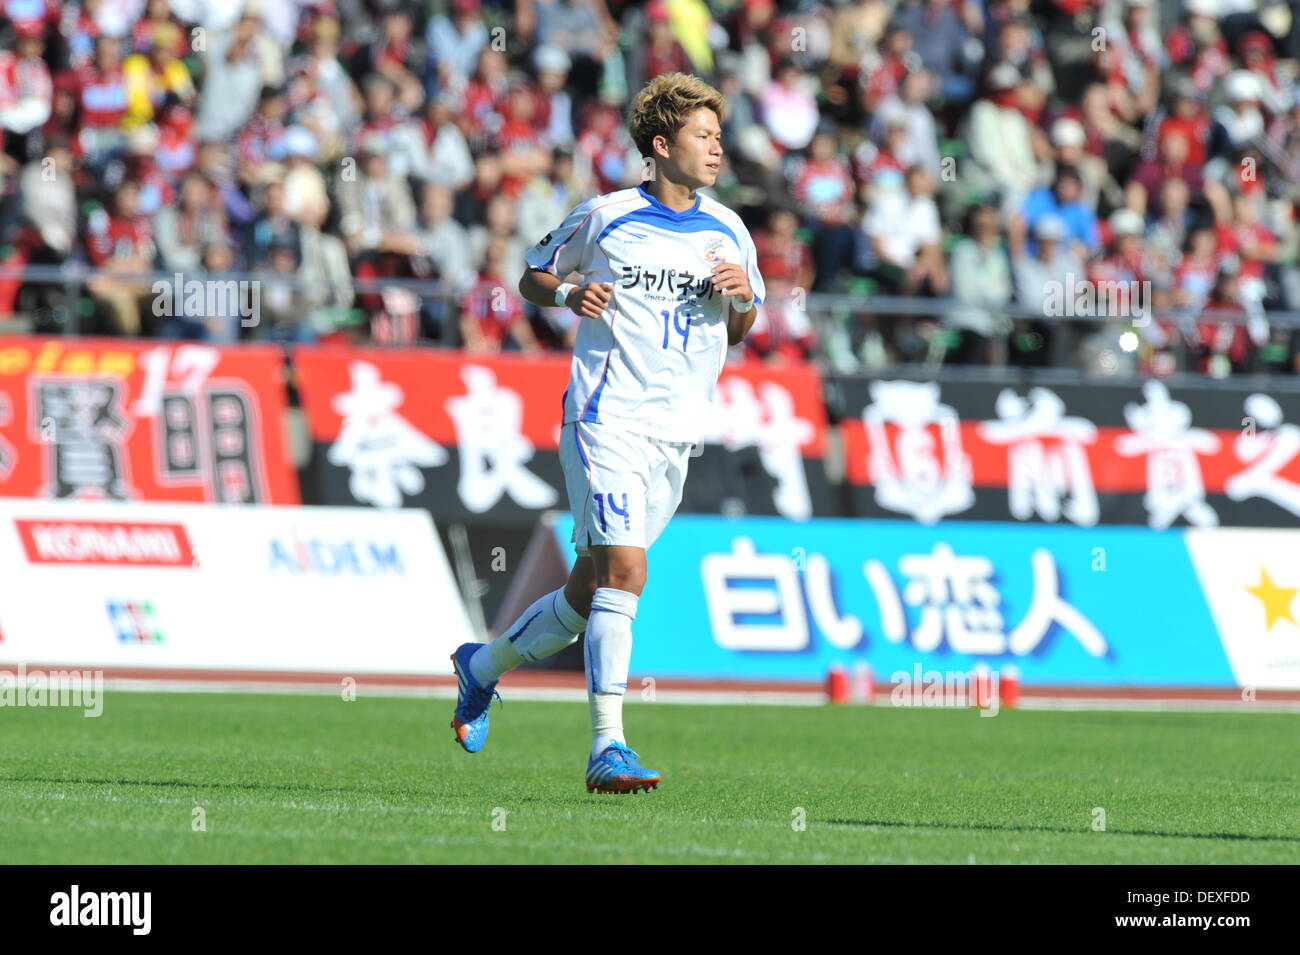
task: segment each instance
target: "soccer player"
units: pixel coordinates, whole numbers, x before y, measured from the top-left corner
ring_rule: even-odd
[[[464,644],[451,656],[460,686],[452,727],[462,747],[473,754],[485,744],[496,683],[509,669],[559,652],[585,631],[585,667],[593,738],[586,773],[587,791],[627,793],[653,789],[661,780],[626,743],[621,716],[632,651],[632,629],[647,573],[646,552],[679,506],[691,451],[698,440],[729,345],[740,344],[750,329],[765,292],[752,239],[738,215],[699,191],[716,183],[722,156],[720,121],[726,104],[721,93],[697,77],[675,72],[656,77],[634,98],[628,132],[645,160],[648,178],[639,185],[588,199],[526,253],[519,294],[540,306],[565,306],[580,317],[568,387],[564,394],[560,453],[574,525],[575,562],[566,586],[537,599],[502,636],[487,644]]]

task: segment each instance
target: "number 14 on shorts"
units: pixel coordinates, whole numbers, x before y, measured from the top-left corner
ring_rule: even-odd
[[[630,518],[628,508],[627,492],[621,493],[621,509],[615,501],[615,496],[613,492],[597,493],[593,495],[598,507],[598,518],[602,532],[607,531],[605,509],[607,505],[613,515],[623,516],[625,530],[630,530]]]

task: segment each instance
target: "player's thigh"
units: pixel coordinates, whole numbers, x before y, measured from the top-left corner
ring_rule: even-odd
[[[659,459],[653,473],[654,478],[647,495],[646,544],[647,549],[658,538],[681,504],[690,456],[691,445],[677,445],[664,443],[660,445]]]
[[[561,457],[574,526],[573,540],[580,555],[587,554],[591,545],[645,547],[646,496],[651,465],[644,438],[620,430],[594,426],[585,421],[564,425],[561,440]]]

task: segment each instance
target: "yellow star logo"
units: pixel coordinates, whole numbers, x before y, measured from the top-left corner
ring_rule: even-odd
[[[1265,568],[1260,566],[1261,580],[1256,586],[1242,588],[1257,598],[1263,606],[1265,614],[1265,629],[1269,631],[1278,620],[1285,619],[1296,625],[1297,621],[1292,615],[1290,606],[1299,588],[1280,587],[1271,581]]]

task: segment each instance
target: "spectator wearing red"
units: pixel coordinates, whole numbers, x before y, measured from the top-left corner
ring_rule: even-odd
[[[1237,43],[1237,53],[1244,70],[1252,74],[1259,80],[1262,106],[1269,114],[1275,116],[1287,110],[1290,98],[1288,86],[1282,81],[1278,71],[1274,43],[1271,37],[1262,30],[1256,29],[1245,32]]]
[[[487,244],[484,263],[477,281],[466,297],[461,322],[461,336],[465,350],[475,354],[492,354],[507,350],[518,350],[527,353],[539,353],[540,346],[526,317],[522,302],[514,288],[514,283],[505,279],[512,267],[507,263],[505,243],[500,237],[494,237]]]
[[[264,87],[260,95],[257,110],[240,132],[237,142],[239,177],[243,182],[250,184],[261,183],[278,168],[277,160],[283,157],[282,147],[286,129],[283,122],[286,106],[284,91],[277,87]]]
[[[1143,295],[1138,303],[1130,301],[1129,293],[1133,287],[1130,283],[1141,283],[1148,280],[1148,269],[1142,242],[1145,225],[1141,214],[1131,209],[1123,208],[1113,213],[1108,221],[1110,240],[1104,252],[1089,264],[1088,281],[1095,283],[1105,283],[1116,292],[1111,300],[1123,314],[1132,315],[1139,306],[1149,307],[1151,303]]]
[[[62,0],[0,0],[0,21],[8,21],[19,34],[26,32],[44,37],[57,31],[63,12]]]
[[[911,33],[900,25],[894,24],[886,29],[878,52],[867,54],[859,80],[862,92],[861,98],[864,111],[870,114],[874,113],[881,102],[887,98],[897,96],[904,77],[908,74],[908,63],[913,57],[912,49],[913,41]]]
[[[1186,135],[1180,128],[1169,132],[1157,141],[1158,154],[1155,158],[1141,160],[1131,177],[1129,185],[1131,205],[1136,208],[1145,209],[1151,199],[1157,195],[1163,182],[1170,179],[1178,179],[1184,182],[1192,193],[1202,192],[1204,183],[1201,168],[1189,162],[1190,143]]]
[[[817,341],[803,304],[804,299],[785,278],[770,278],[765,275],[768,296],[758,308],[759,312],[752,327],[743,344],[743,354],[746,359],[773,365],[797,365],[809,362],[817,346]]]
[[[21,20],[16,24],[16,50],[0,52],[0,126],[4,139],[5,150],[20,163],[36,156],[29,153],[28,139],[30,134],[44,126],[51,114],[53,103],[53,85],[49,70],[44,60],[44,22],[33,18]]]
[[[576,151],[588,161],[595,175],[600,193],[609,192],[625,186],[629,175],[628,162],[633,145],[626,132],[621,113],[617,108],[597,103],[588,114],[586,127],[579,137]]]
[[[1227,73],[1230,63],[1228,46],[1219,29],[1220,0],[1185,0],[1186,22],[1175,26],[1166,37],[1166,48],[1171,64],[1190,75],[1192,83],[1201,94],[1207,94],[1218,80]]]
[[[669,20],[666,0],[651,0],[646,7],[646,16],[648,21],[643,74],[645,83],[657,76],[668,73],[690,71],[690,61],[685,51],[675,38]]]
[[[1168,114],[1161,121],[1157,130],[1157,150],[1161,141],[1170,135],[1181,135],[1186,138],[1188,145],[1186,161],[1191,168],[1201,169],[1208,158],[1208,145],[1211,128],[1211,121],[1196,86],[1185,80],[1174,83],[1171,107]]]
[[[511,84],[503,115],[504,121],[496,137],[497,149],[501,152],[503,167],[502,192],[512,199],[517,198],[523,187],[532,177],[545,169],[549,155],[544,138],[544,125],[539,122],[540,93],[529,83],[520,80]]]
[[[472,151],[477,152],[490,146],[502,123],[509,89],[506,56],[502,53],[487,46],[480,55],[477,68],[464,89],[464,114],[468,119],[468,137]]]
[[[813,231],[813,252],[816,274],[813,291],[829,291],[833,289],[842,272],[852,266],[856,242],[854,224],[856,217],[854,183],[847,164],[837,152],[836,129],[833,124],[825,124],[813,138],[807,157],[795,165],[792,180],[792,191]]]
[[[1238,192],[1231,199],[1232,216],[1230,220],[1220,220],[1215,227],[1217,246],[1221,256],[1233,256],[1239,260],[1239,267],[1234,274],[1236,290],[1242,294],[1257,295],[1264,280],[1266,266],[1277,261],[1279,250],[1277,238],[1260,220],[1258,203],[1261,197]]]
[[[60,19],[60,30],[67,49],[67,68],[75,72],[93,64],[95,57],[95,41],[103,33],[93,13],[93,1],[80,4],[76,9],[75,17]]]
[[[155,46],[155,29],[164,24],[174,24],[174,21],[169,0],[147,0],[143,16],[135,24],[131,31],[131,50],[135,53],[146,54]]]
[[[799,220],[793,210],[778,207],[770,213],[767,228],[758,232],[754,239],[757,256],[757,266],[766,281],[782,280],[792,288],[810,289],[813,277],[813,259],[807,244],[800,240],[797,235]]]
[[[150,221],[138,211],[138,185],[127,179],[118,188],[114,196],[111,212],[101,209],[89,215],[86,248],[90,263],[104,273],[87,283],[92,295],[106,303],[115,315],[117,333],[132,336],[142,333],[140,301],[149,293],[150,284],[139,276],[152,270],[155,252]]]
[[[1218,251],[1215,231],[1210,228],[1201,228],[1189,233],[1183,255],[1174,272],[1174,305],[1200,309],[1207,302],[1216,282],[1221,256]]]

